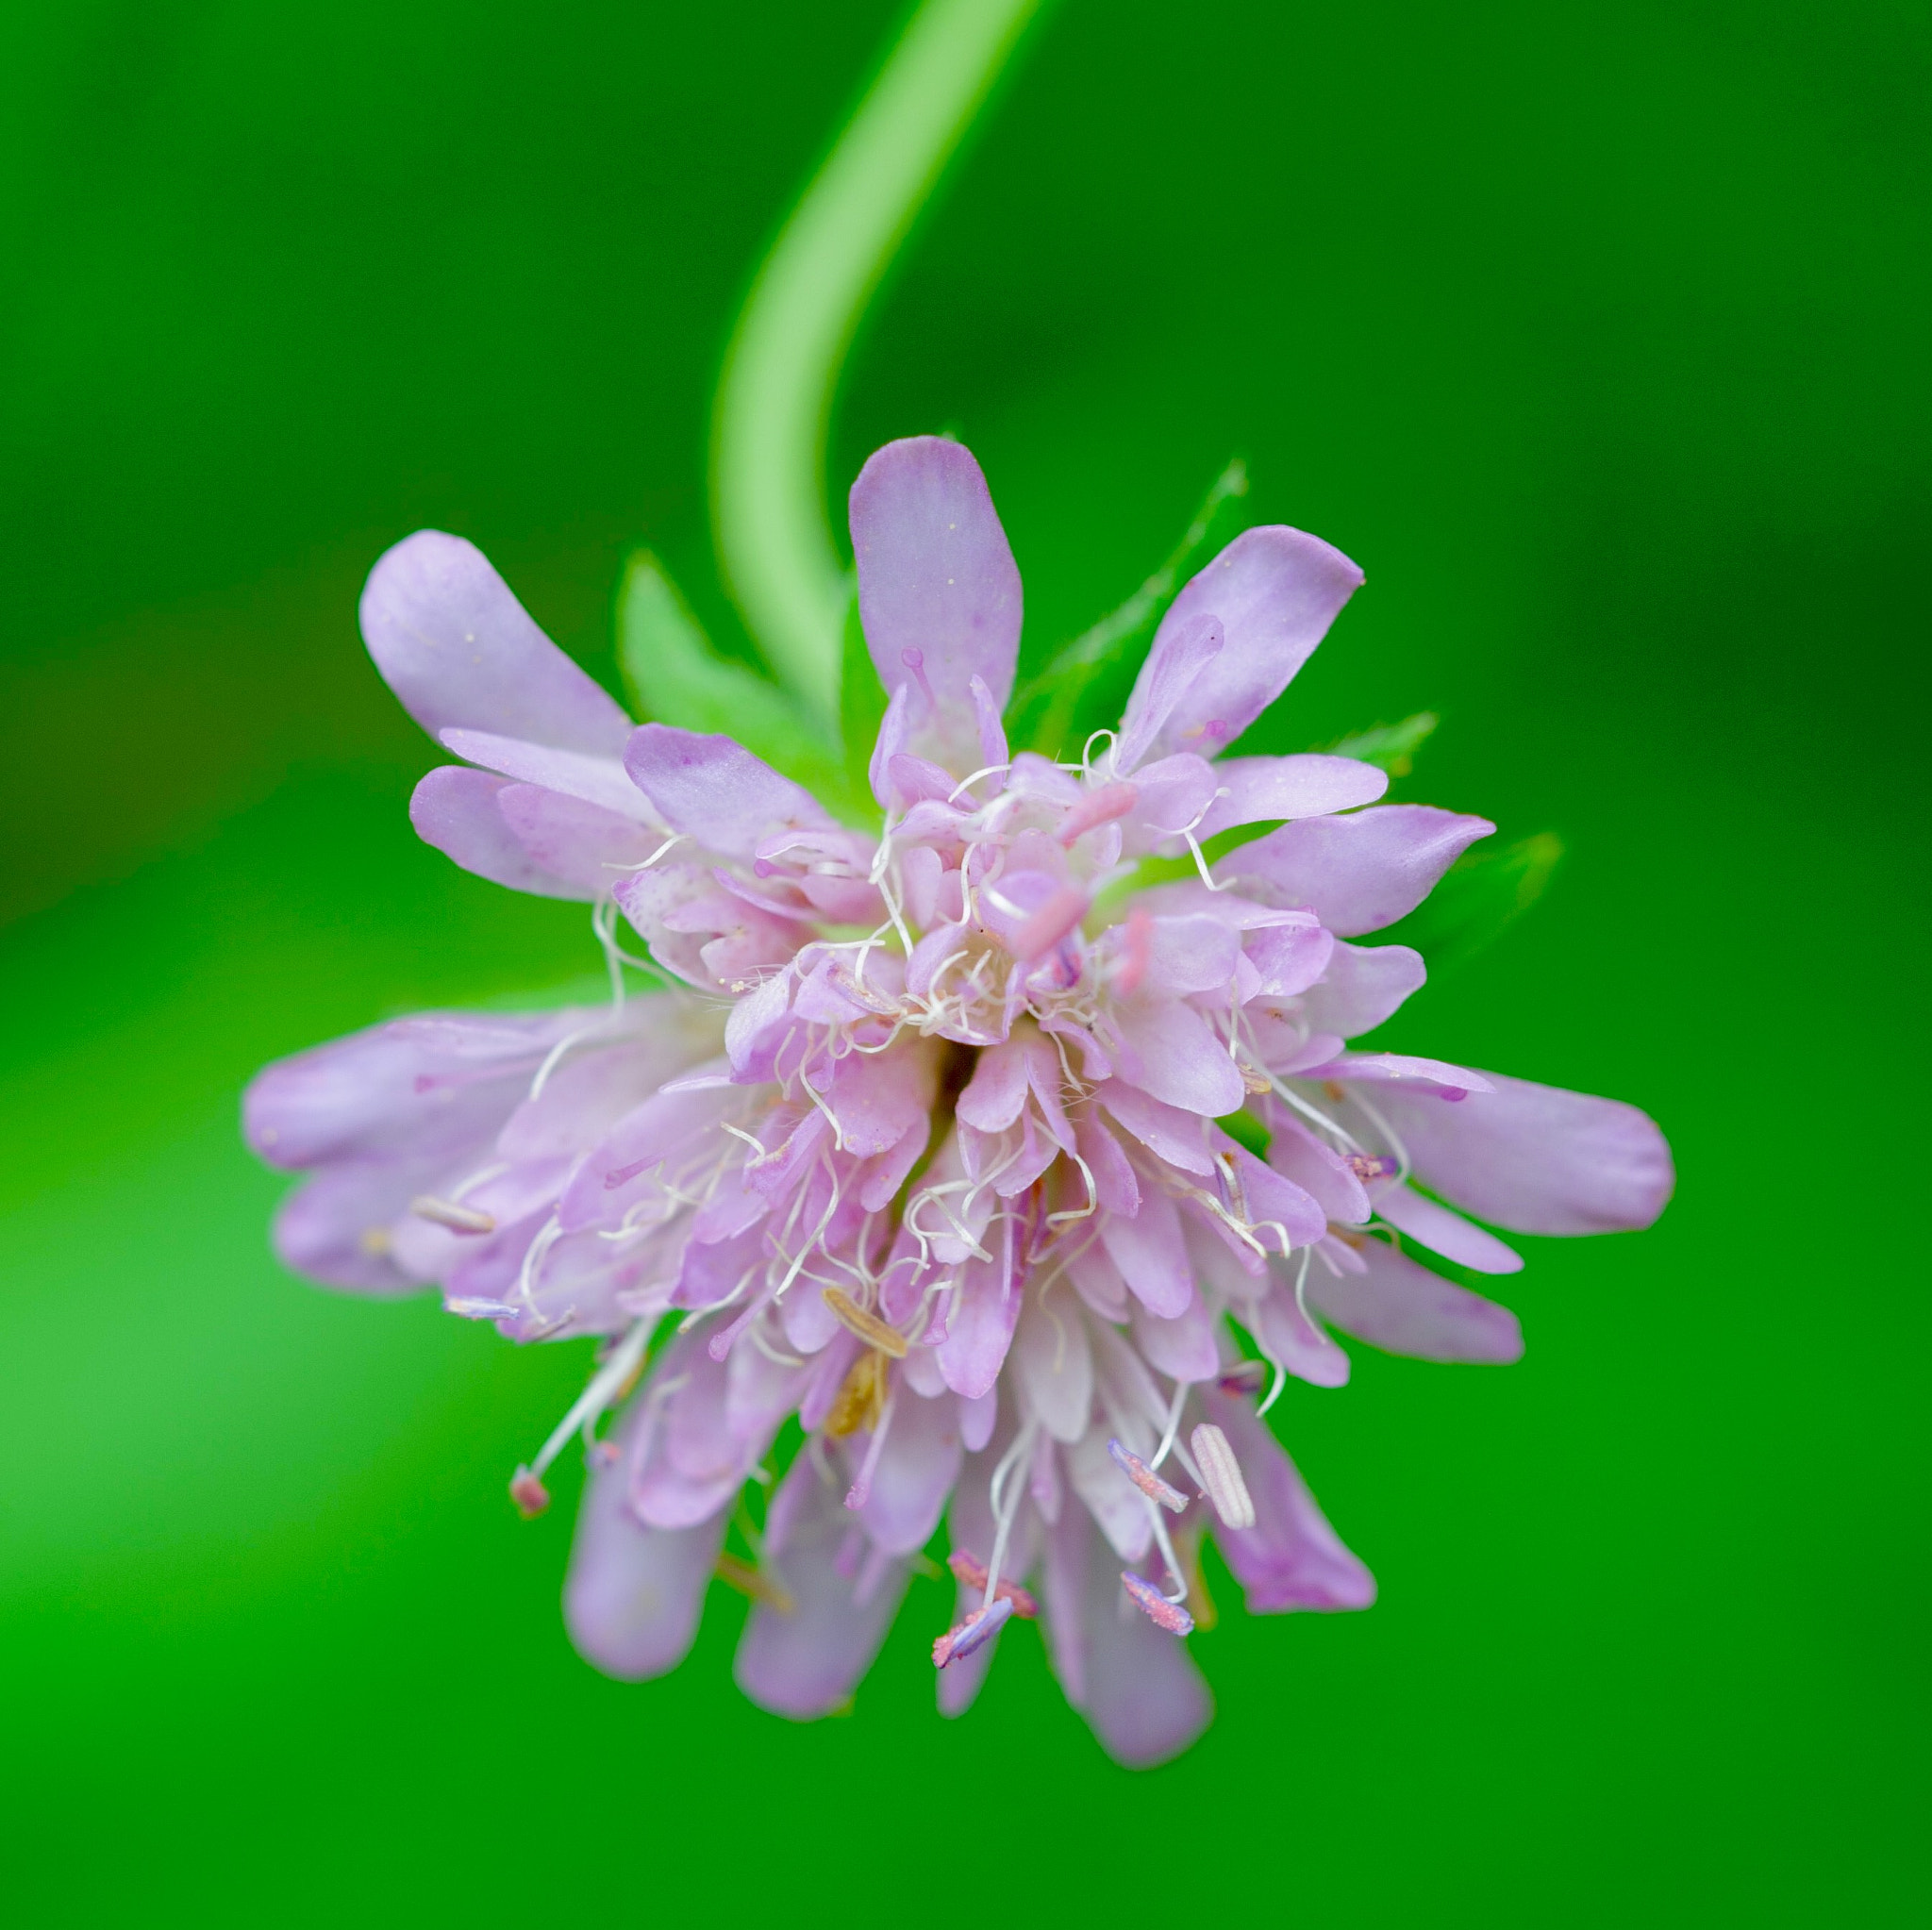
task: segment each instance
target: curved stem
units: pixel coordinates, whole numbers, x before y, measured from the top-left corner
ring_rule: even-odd
[[[713,420],[711,486],[715,535],[724,576],[755,639],[783,683],[827,726],[837,714],[844,609],[850,592],[824,512],[823,465],[834,386],[864,306],[1039,0],[924,0],[781,232],[754,284],[727,351]]]

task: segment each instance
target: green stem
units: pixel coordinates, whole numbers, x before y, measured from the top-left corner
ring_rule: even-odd
[[[783,683],[821,720],[836,719],[848,582],[826,519],[823,475],[825,444],[835,383],[866,303],[1039,0],[924,0],[780,234],[755,282],[725,358],[713,421],[711,487],[715,536],[724,576],[755,639]]]

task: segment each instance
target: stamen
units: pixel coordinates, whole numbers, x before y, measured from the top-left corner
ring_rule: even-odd
[[[508,1486],[508,1491],[521,1516],[525,1520],[534,1520],[549,1507],[551,1498],[541,1480],[526,1466],[519,1465]]]
[[[1183,1606],[1170,1601],[1151,1584],[1131,1572],[1123,1571],[1122,1582],[1134,1603],[1160,1628],[1178,1637],[1184,1637],[1193,1632],[1194,1621]]]
[[[1202,1484],[1224,1524],[1234,1531],[1254,1527],[1257,1516],[1238,1461],[1224,1431],[1214,1423],[1203,1423],[1193,1429],[1190,1439]]]
[[[861,1354],[850,1368],[835,1397],[824,1427],[828,1438],[842,1439],[862,1430],[876,1431],[883,1407],[887,1378],[885,1370],[886,1356],[876,1348]]]
[[[978,1589],[984,1597],[988,1577],[988,1570],[968,1552],[956,1550],[947,1556],[947,1564],[956,1578],[968,1587]],[[996,1599],[1009,1602],[1012,1613],[1024,1619],[1035,1619],[1038,1614],[1038,1604],[1028,1589],[1002,1580],[996,1587]]]
[[[1359,1180],[1365,1183],[1395,1174],[1400,1169],[1400,1162],[1390,1156],[1371,1156],[1356,1153],[1344,1156],[1344,1162]]]
[[[1175,1513],[1183,1512],[1188,1505],[1187,1498],[1158,1475],[1116,1438],[1108,1440],[1108,1449],[1110,1456],[1129,1480],[1146,1496]]]
[[[1255,1360],[1246,1360],[1218,1376],[1216,1384],[1221,1390],[1235,1395],[1244,1395],[1257,1392],[1268,1376],[1268,1369],[1265,1362]]]
[[[829,1311],[854,1335],[894,1359],[905,1359],[908,1343],[902,1334],[874,1314],[858,1306],[840,1288],[833,1286],[823,1289],[822,1297]]]
[[[1011,1600],[1002,1596],[936,1639],[933,1645],[933,1659],[936,1667],[942,1670],[954,1661],[962,1659],[986,1644],[1015,1611]]]
[[[492,1234],[498,1225],[494,1216],[486,1211],[432,1195],[420,1195],[411,1200],[409,1209],[412,1214],[457,1233],[474,1235]]]
[[[721,1553],[717,1559],[716,1573],[727,1586],[756,1602],[771,1606],[779,1613],[789,1615],[795,1611],[796,1602],[778,1582],[760,1569],[729,1553]]]

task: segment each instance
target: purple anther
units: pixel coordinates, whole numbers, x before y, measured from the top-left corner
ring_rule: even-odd
[[[991,1640],[1014,1612],[1014,1604],[1003,1592],[998,1598],[936,1640],[932,1648],[935,1667],[941,1669],[972,1654]]]
[[[1234,1395],[1242,1395],[1256,1392],[1269,1376],[1269,1370],[1264,1362],[1246,1359],[1217,1377],[1216,1385],[1222,1391]]]
[[[966,1586],[985,1592],[988,1575],[985,1566],[965,1551],[954,1551],[948,1557],[948,1566],[958,1580]],[[1002,1579],[995,1591],[996,1598],[1009,1604],[1011,1612],[1024,1619],[1037,1619],[1038,1604],[1028,1589]]]
[[[1160,1628],[1178,1637],[1184,1637],[1193,1632],[1194,1621],[1184,1606],[1170,1601],[1153,1585],[1135,1573],[1123,1571],[1122,1582],[1135,1604]]]
[[[1188,1505],[1187,1498],[1158,1475],[1139,1456],[1128,1450],[1115,1438],[1108,1440],[1108,1453],[1116,1463],[1140,1490],[1153,1500],[1175,1513],[1183,1512]]]
[[[526,1466],[518,1466],[508,1486],[508,1491],[522,1517],[526,1520],[534,1519],[543,1513],[550,1506],[550,1496],[541,1479]]]
[[[924,659],[923,651],[913,646],[900,650],[900,659],[905,668],[911,672],[925,698],[936,711],[939,707],[938,700],[924,671]]]
[[[1394,1175],[1399,1170],[1399,1162],[1390,1156],[1346,1155],[1345,1163],[1358,1179],[1365,1183],[1377,1179]]]

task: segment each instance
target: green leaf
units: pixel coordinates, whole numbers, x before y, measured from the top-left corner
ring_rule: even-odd
[[[1393,725],[1382,725],[1343,739],[1324,748],[1329,754],[1359,759],[1379,766],[1392,777],[1404,777],[1412,771],[1414,756],[1424,741],[1437,729],[1440,721],[1435,713],[1426,711],[1411,716]]]
[[[1161,617],[1204,549],[1226,543],[1241,524],[1238,505],[1249,491],[1244,462],[1235,458],[1214,482],[1174,552],[1122,605],[1063,648],[1016,695],[1008,709],[1010,739],[1054,757],[1066,755],[1085,740],[1097,716],[1102,726],[1116,721],[1129,683],[1128,669],[1137,671]]]
[[[638,550],[626,561],[617,606],[617,657],[625,683],[638,715],[692,731],[727,734],[844,815],[848,790],[843,765],[809,719],[784,691],[748,666],[719,656],[660,561],[650,550]]]
[[[1215,1123],[1242,1147],[1257,1158],[1265,1157],[1270,1137],[1268,1130],[1254,1114],[1245,1110],[1239,1111],[1220,1117]]]
[[[1565,852],[1560,837],[1546,831],[1493,852],[1469,852],[1451,868],[1423,905],[1377,937],[1379,941],[1401,942],[1421,951],[1433,972],[1459,965],[1495,940],[1542,895]]]

